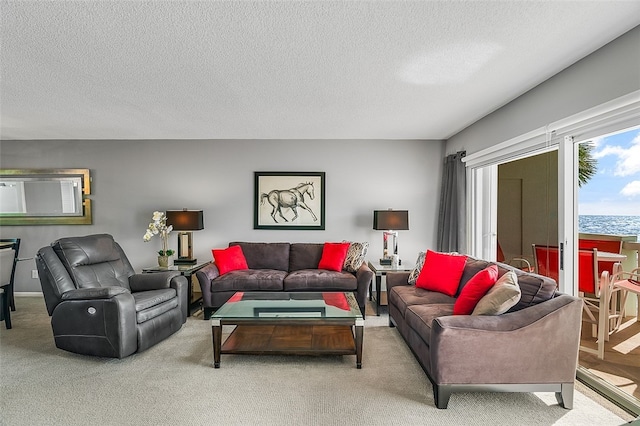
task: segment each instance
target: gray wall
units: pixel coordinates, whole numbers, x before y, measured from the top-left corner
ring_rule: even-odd
[[[470,154],[520,135],[640,89],[640,27],[636,27],[622,36],[551,78],[525,94],[458,133],[447,141],[446,152],[451,153],[465,149]]]
[[[336,241],[344,239],[370,242],[369,259],[376,259],[382,254],[382,233],[371,229],[373,209],[408,209],[410,217],[410,231],[400,231],[399,240],[400,257],[405,261],[414,262],[418,251],[435,247],[437,215],[444,141],[330,140],[306,141],[256,140],[128,141],[0,141],[0,168],[90,168],[92,176],[93,225],[59,226],[7,226],[0,228],[0,237],[22,237],[21,258],[32,257],[38,249],[60,237],[109,232],[120,242],[136,270],[156,263],[156,252],[162,245],[156,236],[147,244],[141,240],[154,210],[186,209],[204,209],[206,229],[194,233],[194,250],[198,259],[211,259],[210,248],[225,247],[230,240],[313,242]],[[326,171],[326,231],[253,230],[253,171]],[[18,263],[16,292],[40,291],[39,281],[30,277],[36,264],[31,260]],[[177,236],[172,234],[169,241],[173,249],[177,248]]]

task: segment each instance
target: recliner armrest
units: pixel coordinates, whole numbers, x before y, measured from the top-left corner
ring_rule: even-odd
[[[136,274],[129,277],[129,283],[132,292],[136,292],[161,289],[164,288],[170,288],[170,283],[173,278],[182,275],[176,271],[167,271],[165,272],[160,272]]]
[[[129,293],[129,292],[126,288],[114,286],[110,286],[108,287],[85,288],[73,289],[62,294],[61,299],[62,301],[77,300],[108,299],[110,299],[120,294]]]

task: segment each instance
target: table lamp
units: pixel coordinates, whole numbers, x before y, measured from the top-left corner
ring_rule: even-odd
[[[392,263],[393,255],[398,255],[398,230],[408,230],[408,211],[404,210],[375,210],[373,220],[373,230],[383,230],[383,256],[380,260],[380,265],[391,265]],[[392,253],[389,252],[389,238],[392,237]],[[402,262],[399,260],[399,265]]]
[[[204,229],[203,210],[190,210],[185,209],[181,210],[166,211],[167,225],[173,225],[173,230],[178,231],[178,258],[174,260],[174,264],[179,265],[189,265],[196,264],[198,260],[193,257],[193,240],[192,231],[200,230]]]

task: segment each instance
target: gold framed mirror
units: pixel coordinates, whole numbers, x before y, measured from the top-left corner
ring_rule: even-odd
[[[84,225],[92,223],[91,201],[88,197],[91,193],[91,181],[89,169],[0,169],[0,225]]]

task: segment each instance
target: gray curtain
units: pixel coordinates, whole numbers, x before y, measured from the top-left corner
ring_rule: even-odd
[[[438,223],[437,250],[444,252],[453,252],[466,253],[466,171],[462,158],[466,155],[466,151],[460,151],[455,154],[449,155],[445,158],[442,183],[439,213]]]

